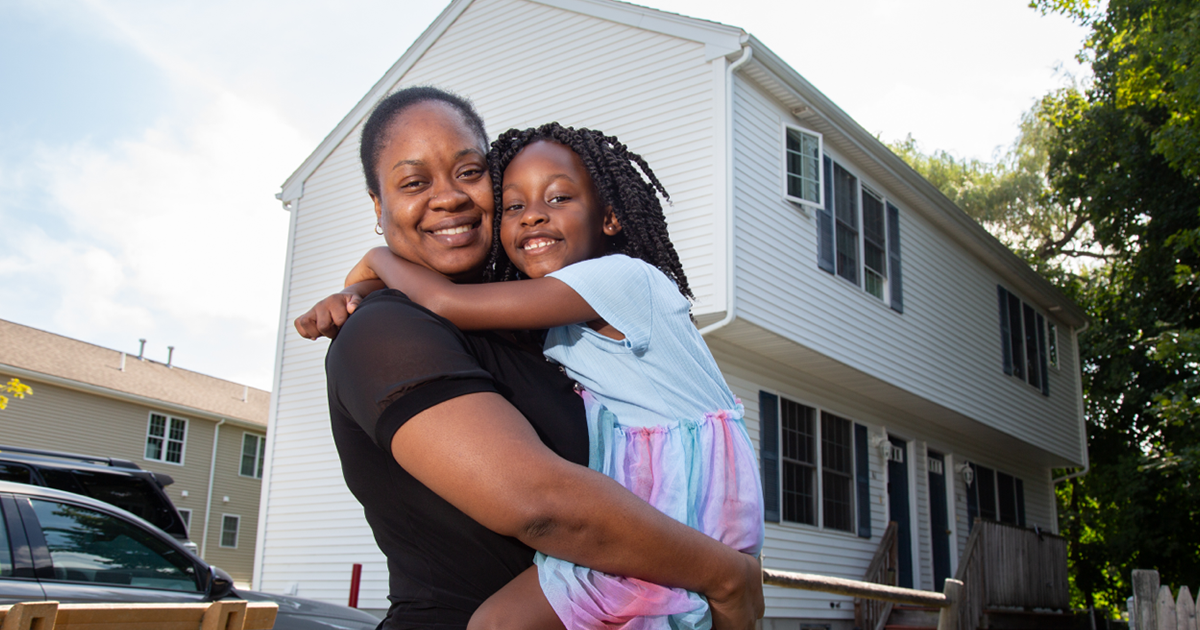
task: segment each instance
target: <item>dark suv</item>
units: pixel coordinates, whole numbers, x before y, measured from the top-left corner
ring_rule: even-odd
[[[280,606],[274,630],[374,630],[379,620],[360,610],[312,600],[236,589],[227,573],[208,564],[165,533],[136,516],[96,499],[46,488],[0,481],[0,604],[49,600],[65,603],[196,603],[228,598],[275,602]]]
[[[151,523],[180,541],[194,552],[196,547],[188,539],[187,527],[180,514],[163,489],[175,482],[170,476],[141,469],[137,464],[124,460],[18,447],[0,446],[0,480],[43,486],[92,497],[118,507]]]

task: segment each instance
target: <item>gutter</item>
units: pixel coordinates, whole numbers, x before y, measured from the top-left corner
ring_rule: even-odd
[[[722,319],[699,330],[702,336],[723,328],[736,318],[736,294],[734,283],[736,267],[735,263],[734,212],[734,136],[733,129],[734,119],[733,110],[734,72],[752,58],[753,50],[749,45],[743,45],[741,56],[726,68],[725,110],[725,142],[726,218],[726,311]]]
[[[1086,475],[1090,469],[1090,460],[1087,442],[1087,431],[1082,389],[1082,365],[1080,365],[1079,378],[1077,382],[1077,393],[1079,404],[1079,419],[1081,434],[1081,443],[1084,460],[1083,468],[1067,475],[1052,479],[1052,486],[1057,486],[1059,482]],[[1080,333],[1086,332],[1090,325],[1089,321],[1085,320],[1084,325],[1078,330],[1072,329],[1072,339],[1077,353],[1079,348],[1077,340]]]
[[[220,427],[226,422],[223,418],[215,427],[207,490],[204,525],[200,550],[201,559],[205,557],[210,521],[210,517],[216,462],[218,448]]]

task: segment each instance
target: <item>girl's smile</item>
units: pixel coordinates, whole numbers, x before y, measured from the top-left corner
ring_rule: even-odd
[[[504,172],[502,194],[501,241],[509,258],[518,269],[528,277],[537,278],[577,262],[601,256],[607,251],[607,237],[615,235],[621,228],[610,207],[603,207],[587,169],[578,155],[571,149],[554,141],[542,140],[528,145],[513,159]]]

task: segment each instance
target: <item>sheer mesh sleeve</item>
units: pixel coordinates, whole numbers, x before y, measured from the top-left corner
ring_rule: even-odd
[[[463,334],[448,321],[415,304],[400,292],[388,290],[370,295],[347,321],[330,347],[325,361],[330,407],[338,406],[368,433],[380,448],[390,452],[391,438],[405,422],[417,414],[440,403],[470,393],[497,391],[492,375],[480,366]]]

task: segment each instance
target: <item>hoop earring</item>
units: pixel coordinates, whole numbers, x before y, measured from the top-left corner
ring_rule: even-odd
[[[378,221],[374,229],[375,233],[382,236],[384,233]]]

